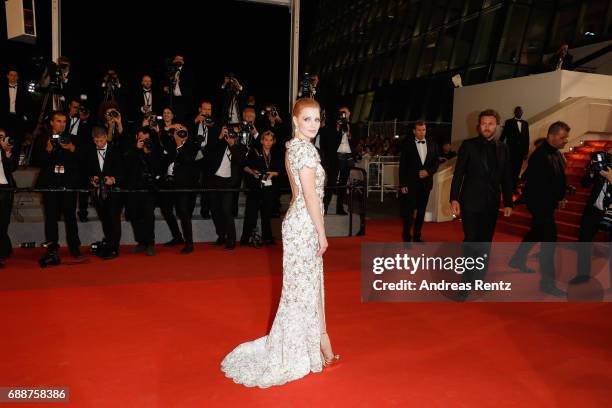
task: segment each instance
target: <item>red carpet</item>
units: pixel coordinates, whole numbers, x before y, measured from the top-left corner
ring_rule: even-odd
[[[193,255],[182,256],[162,247],[155,258],[127,254],[128,247],[120,258],[107,262],[90,258],[88,263],[41,269],[34,263],[41,250],[18,250],[0,273],[0,319],[2,323],[0,361],[0,386],[69,386],[72,404],[45,404],[41,406],[108,407],[175,407],[310,406],[363,407],[394,406],[607,407],[612,397],[611,304],[543,303],[538,304],[430,303],[361,304],[359,290],[359,250],[361,241],[392,241],[400,236],[400,223],[394,220],[370,221],[366,238],[332,239],[325,260],[328,329],[336,352],[342,355],[342,366],[278,387],[262,390],[236,385],[219,371],[220,360],[237,344],[266,334],[275,311],[281,284],[281,248],[265,249],[240,248],[230,253],[209,244],[200,244]],[[461,239],[460,224],[425,225],[424,235],[429,241]],[[517,240],[510,236],[497,235],[497,240]],[[27,404],[0,404],[4,406],[35,406]]]

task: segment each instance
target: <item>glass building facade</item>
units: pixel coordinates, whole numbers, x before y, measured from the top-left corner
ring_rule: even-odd
[[[327,89],[337,101],[353,108],[353,121],[415,120],[423,119],[433,122],[450,122],[452,115],[453,86],[451,78],[458,73],[466,85],[527,75],[545,70],[545,57],[556,51],[563,42],[572,48],[612,38],[612,0],[319,0],[305,57],[309,72],[318,72]]]

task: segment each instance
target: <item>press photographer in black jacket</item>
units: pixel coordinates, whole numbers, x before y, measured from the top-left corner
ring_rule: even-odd
[[[167,141],[163,158],[165,173],[165,180],[164,187],[171,189],[193,189],[198,188],[199,174],[198,165],[195,160],[200,146],[189,137],[187,128],[181,124],[174,124],[171,132],[173,145],[168,146]],[[179,253],[186,254],[193,252],[192,216],[195,205],[196,193],[190,192],[163,193],[162,195],[166,213],[171,216],[169,226],[173,218],[172,207],[176,208],[176,212],[181,223],[182,233],[185,245]],[[178,243],[173,240],[168,243],[173,245]]]
[[[34,148],[33,155],[33,162],[40,167],[36,188],[45,188],[54,189],[61,188],[76,189],[81,187],[81,175],[79,167],[79,159],[76,148],[66,133],[66,115],[59,111],[55,111],[50,114],[50,131],[41,135]],[[41,266],[56,265],[60,263],[58,252],[58,221],[62,215],[65,223],[67,241],[71,255],[76,258],[81,258],[80,245],[76,215],[76,208],[77,192],[52,191],[42,193],[43,206],[45,217],[45,235],[47,252],[40,260]]]
[[[275,143],[275,134],[270,131],[265,131],[261,136],[261,146],[253,146],[246,158],[244,170],[247,174],[246,183],[249,190],[246,201],[246,211],[243,226],[243,231],[240,241],[241,245],[247,245],[257,223],[258,213],[261,213],[261,221],[262,231],[261,238],[263,244],[269,245],[274,243],[270,223],[271,214],[278,192],[277,182],[283,160],[279,153],[272,148]]]
[[[126,164],[124,174],[124,185],[126,189],[135,190],[149,190],[149,192],[143,192],[127,193],[127,210],[137,244],[134,249],[134,253],[146,252],[148,256],[154,256],[155,231],[154,233],[155,219],[154,211],[156,204],[156,197],[154,193],[158,181],[161,175],[161,161],[159,144],[156,134],[148,127],[139,128],[134,144],[128,151],[126,155]]]
[[[5,191],[5,189],[11,189],[17,186],[12,174],[17,169],[18,154],[16,154],[17,147],[11,142],[14,142],[4,129],[0,129],[0,260],[4,260],[10,256],[12,252],[12,246],[8,231],[13,205],[14,193],[11,191]],[[5,267],[0,261],[0,269]]]
[[[86,147],[85,156],[90,183],[93,188],[93,200],[104,234],[104,246],[98,255],[103,259],[112,259],[118,256],[121,233],[121,205],[122,199],[118,193],[111,193],[113,188],[119,187],[123,176],[123,157],[119,147],[111,145],[108,141],[106,129],[101,127],[95,127],[92,131],[94,146]]]

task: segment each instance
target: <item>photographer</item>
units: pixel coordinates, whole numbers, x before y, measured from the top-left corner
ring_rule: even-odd
[[[232,72],[224,76],[224,80],[221,87],[223,94],[221,100],[223,100],[222,119],[222,123],[227,124],[240,122],[240,114],[242,107],[244,104],[242,100],[245,93],[244,88],[236,78]]]
[[[359,141],[358,138],[352,135],[350,127],[350,110],[346,107],[341,107],[338,111],[338,115],[335,127],[329,130],[330,134],[323,138],[326,147],[324,148],[327,166],[328,183],[327,187],[332,187],[332,189],[326,189],[324,199],[324,207],[326,215],[334,190],[337,196],[336,210],[336,214],[341,215],[347,215],[343,206],[346,195],[346,188],[338,188],[338,186],[345,186],[348,181],[350,169],[355,163],[356,147]]]
[[[181,124],[172,125],[171,132],[175,147],[167,149],[163,155],[164,168],[166,168],[165,187],[169,189],[194,189],[198,187],[199,173],[196,161],[195,161],[199,148],[196,142],[189,138],[187,128]],[[192,216],[195,205],[195,192],[178,192],[176,193],[165,193],[161,194],[163,207],[168,224],[172,224],[171,228],[173,240],[165,245],[170,246],[180,243],[183,239],[180,235],[172,209],[175,208],[180,221],[185,244],[180,253],[187,254],[193,252]]]
[[[262,132],[269,130],[275,134],[276,141],[276,145],[280,146],[280,145],[284,146],[284,143],[288,141],[291,137],[291,129],[286,126],[281,117],[277,109],[273,104],[268,104],[261,113],[262,117],[262,120],[259,127]]]
[[[103,94],[101,102],[102,105],[106,106],[109,104],[113,104],[119,106],[124,106],[121,91],[122,85],[118,76],[118,75],[114,69],[108,69],[104,76],[102,80],[101,87]]]
[[[208,173],[207,166],[210,160],[210,152],[218,138],[215,136],[220,133],[212,117],[212,103],[207,100],[202,101],[198,110],[198,114],[194,120],[194,128],[191,134],[195,135],[194,139],[199,146],[199,151],[196,158],[200,172],[200,185],[205,188],[209,186],[207,185]],[[206,193],[201,193],[200,212],[203,219],[210,219],[210,205],[206,199]]]
[[[16,169],[18,158],[16,154],[16,148],[12,139],[4,129],[0,129],[0,261],[8,258],[12,252],[12,246],[8,231],[13,206],[14,192],[7,190],[17,187],[12,174]],[[0,263],[0,269],[4,267],[1,261]]]
[[[159,147],[159,143],[153,140],[155,136],[151,129],[144,127],[138,131],[135,143],[127,152],[124,184],[127,189],[134,190],[150,190],[145,193],[128,193],[127,209],[134,233],[135,240],[137,244],[133,253],[145,252],[148,256],[154,256],[155,231],[154,233],[155,217],[154,213],[156,201],[155,192],[156,184],[161,175],[161,161]]]
[[[150,75],[143,75],[141,80],[139,89],[132,96],[130,104],[133,110],[130,118],[139,124],[147,117],[152,114],[158,113],[162,106],[162,99],[157,89],[153,87],[153,82]]]
[[[219,137],[219,141],[211,151],[210,168],[210,188],[219,189],[236,189],[240,187],[241,174],[243,173],[243,163],[246,147],[238,142],[239,126],[228,130],[227,126],[223,126]],[[211,212],[217,235],[216,245],[225,245],[226,249],[231,250],[235,248],[236,235],[233,211],[234,207],[234,192],[228,191],[216,191],[211,193],[209,201],[212,207]]]
[[[247,194],[245,215],[242,234],[240,241],[240,245],[248,245],[253,232],[256,228],[258,213],[261,213],[262,243],[266,245],[274,244],[270,222],[271,214],[278,192],[277,181],[283,161],[280,155],[274,152],[272,148],[276,141],[274,133],[266,130],[261,137],[261,146],[253,146],[247,155],[244,170],[247,175],[246,183],[249,190]]]
[[[46,189],[75,189],[80,187],[82,181],[76,148],[66,133],[66,117],[64,113],[55,110],[50,116],[50,131],[43,135],[34,148],[33,156],[34,162],[39,165],[40,170],[35,187]],[[58,252],[58,221],[63,215],[66,231],[66,237],[71,255],[75,258],[81,258],[80,245],[76,215],[77,192],[51,191],[42,193],[42,198],[45,217],[45,234],[47,253],[39,260],[40,266],[55,265],[60,263]]]
[[[6,76],[6,81],[2,81],[0,87],[2,91],[0,98],[0,125],[4,126],[6,130],[16,142],[14,146],[19,146],[20,142],[23,140],[31,108],[31,99],[26,85],[19,81],[19,75],[16,69],[9,69]]]
[[[260,147],[261,143],[259,139],[259,131],[255,124],[257,117],[255,108],[251,106],[247,106],[242,112],[241,141],[246,147],[248,149],[252,146],[256,146]]]
[[[85,147],[90,147],[94,146],[91,134],[91,129],[89,123],[89,110],[81,105],[80,100],[74,99],[70,101],[68,115],[68,132],[73,143],[79,152],[80,168],[87,168],[86,159],[82,153],[85,151]],[[88,210],[89,192],[78,192],[78,217],[81,222],[88,222]],[[86,172],[82,173],[82,188],[89,188],[89,178]]]
[[[123,158],[119,147],[111,145],[108,140],[108,135],[105,128],[95,127],[92,131],[92,137],[95,147],[86,147],[85,154],[86,162],[88,166],[87,171],[93,191],[93,201],[103,229],[104,237],[102,251],[97,255],[106,260],[116,258],[119,253],[119,246],[121,235],[121,207],[122,200],[120,194],[112,193],[111,189],[119,186],[123,175]]]
[[[46,92],[50,93],[54,96],[52,99],[52,104],[47,105],[47,109],[54,110],[61,110],[65,108],[65,103],[73,99],[78,98],[83,93],[78,79],[71,69],[71,62],[66,56],[60,56],[56,62],[50,62],[46,68],[39,82],[39,87]]]
[[[172,108],[178,121],[185,121],[189,112],[193,109],[192,92],[195,87],[194,81],[190,71],[185,66],[184,56],[179,55],[175,55],[171,63],[166,66],[166,83],[163,88],[167,98],[166,104]]]
[[[592,242],[595,236],[600,229],[600,223],[606,211],[612,202],[612,148],[606,152],[595,152],[591,154],[591,160],[586,169],[586,173],[581,182],[582,187],[586,188],[590,186],[593,186],[588,200],[583,212],[580,225],[578,241],[582,243]],[[577,267],[577,275],[569,281],[570,284],[578,284],[588,282],[590,278],[591,264],[591,245],[579,244]]]
[[[127,142],[127,138],[123,138],[124,130],[121,113],[118,107],[114,105],[107,106],[104,113],[105,125],[107,135],[107,142],[113,146],[118,147],[121,151],[125,151]]]

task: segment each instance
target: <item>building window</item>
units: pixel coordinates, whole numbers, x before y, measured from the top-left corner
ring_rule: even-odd
[[[451,63],[451,68],[458,68],[466,65],[470,54],[470,52],[477,28],[477,18],[472,18],[462,22],[459,36],[456,42]]]
[[[529,8],[525,6],[512,5],[509,10],[497,57],[499,61],[514,63],[518,63],[522,45],[523,35],[527,22],[529,12]]]
[[[431,73],[433,65],[434,57],[436,53],[436,47],[438,39],[439,33],[438,31],[427,34],[425,38],[421,58],[419,67],[417,75],[419,77],[428,75]]]
[[[533,8],[528,23],[522,50],[520,61],[521,64],[530,65],[538,65],[542,63],[542,54],[544,47],[544,43],[547,36],[552,15],[549,11],[537,8]]]
[[[489,60],[491,52],[491,47],[493,43],[494,37],[493,33],[498,19],[500,8],[481,14],[475,39],[470,58],[470,64],[478,64]]]
[[[450,66],[450,61],[451,55],[453,48],[454,43],[458,33],[458,24],[454,25],[446,28],[443,32],[438,41],[437,47],[436,58],[433,71],[435,73],[442,72],[448,70]]]

